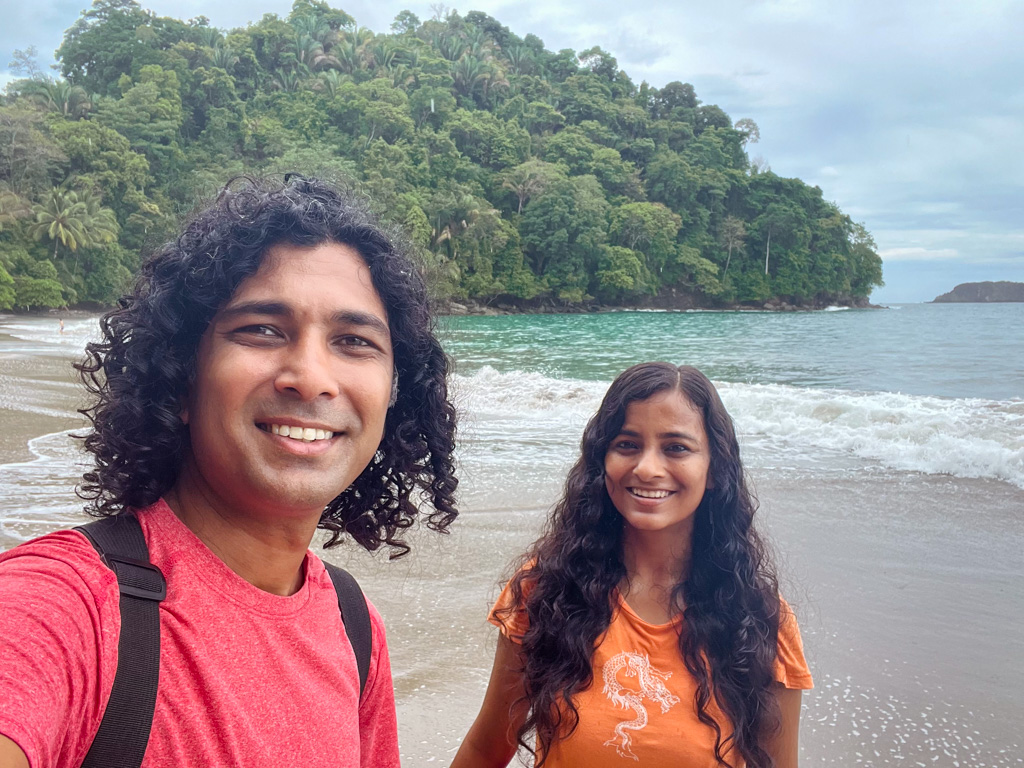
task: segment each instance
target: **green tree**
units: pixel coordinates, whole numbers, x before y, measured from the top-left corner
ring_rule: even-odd
[[[599,182],[591,175],[556,180],[529,202],[524,211],[520,230],[526,254],[536,274],[561,298],[568,301],[583,301],[589,281],[600,254],[600,247],[606,243],[608,205]]]
[[[35,237],[40,240],[47,239],[52,240],[54,248],[52,258],[56,260],[59,244],[74,252],[88,241],[88,212],[85,204],[80,201],[76,192],[60,188],[53,188],[42,203],[32,206],[35,219],[32,230]]]
[[[132,74],[134,62],[144,57],[149,47],[146,37],[139,32],[149,27],[154,17],[133,0],[94,0],[90,8],[82,12],[80,17],[67,31],[56,55],[61,64],[62,73],[72,84],[81,86],[88,92],[113,96],[117,94],[119,77]]]
[[[558,166],[535,159],[531,159],[505,172],[502,176],[502,186],[515,194],[517,201],[517,213],[521,214],[524,206],[533,196],[542,193],[552,181],[564,177],[564,173]]]
[[[609,233],[612,242],[635,253],[640,253],[648,269],[655,275],[660,275],[676,254],[676,237],[682,225],[680,217],[663,205],[658,203],[637,202],[623,205],[611,211]]]

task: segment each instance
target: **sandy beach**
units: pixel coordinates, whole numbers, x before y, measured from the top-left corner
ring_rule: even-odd
[[[1022,766],[1020,724],[1024,719],[1024,621],[1023,489],[1006,482],[895,471],[879,466],[867,471],[800,466],[772,467],[762,464],[750,472],[762,505],[763,519],[780,555],[784,594],[797,611],[817,688],[806,696],[801,738],[803,765]],[[462,432],[462,515],[447,538],[423,530],[412,534],[413,553],[395,562],[343,545],[324,556],[353,570],[387,622],[395,678],[403,765],[447,765],[476,712],[489,674],[496,632],[484,619],[510,564],[536,534],[557,492],[578,435],[557,435],[510,473],[482,453],[492,443],[494,426],[469,412]],[[81,425],[74,412],[83,400],[69,367],[69,351],[60,347],[44,354],[7,336],[0,327],[0,549],[76,521],[80,505],[73,496],[79,451],[64,431]],[[541,427],[521,444],[544,441]]]

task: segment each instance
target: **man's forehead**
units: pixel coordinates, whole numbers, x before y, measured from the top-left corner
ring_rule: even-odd
[[[343,293],[348,299],[361,298],[379,305],[382,316],[386,319],[387,309],[373,281],[369,267],[361,253],[349,244],[328,241],[314,245],[299,245],[285,242],[275,244],[267,248],[256,271],[240,283],[222,307],[222,311],[241,301],[248,301],[264,294],[268,297],[284,284],[293,289],[299,285],[303,290],[320,288],[327,284],[339,287],[339,300]],[[293,301],[302,302],[303,296],[293,295]]]

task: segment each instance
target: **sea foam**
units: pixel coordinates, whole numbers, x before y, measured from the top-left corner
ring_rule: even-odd
[[[784,385],[716,382],[720,395],[733,418],[742,443],[756,453],[776,452],[812,460],[845,456],[876,462],[895,470],[1002,480],[1024,488],[1024,400],[953,399],[895,393],[802,388]],[[596,409],[609,383],[547,377],[539,373],[513,372],[503,373],[486,366],[472,375],[456,377],[456,397],[462,411],[474,422],[500,421],[511,427],[519,421],[525,429],[542,422],[556,440],[578,440],[587,419]]]

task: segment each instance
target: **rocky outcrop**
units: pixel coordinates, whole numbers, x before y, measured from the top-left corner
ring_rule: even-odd
[[[935,298],[933,303],[947,303],[1024,302],[1024,283],[1002,281],[998,282],[987,282],[965,283],[958,285],[951,291]]]

